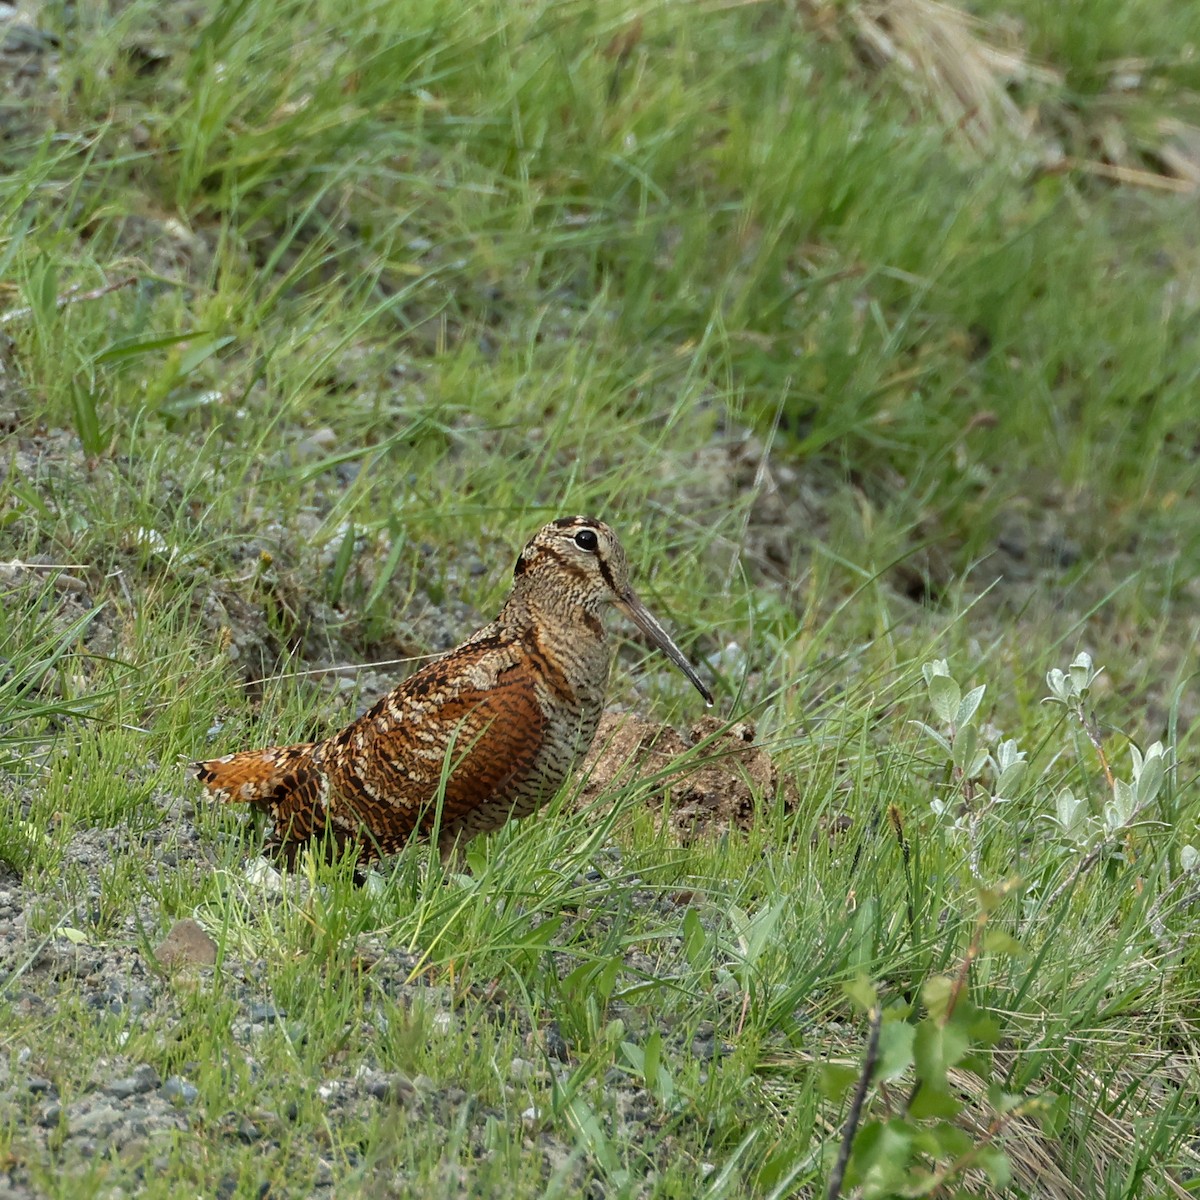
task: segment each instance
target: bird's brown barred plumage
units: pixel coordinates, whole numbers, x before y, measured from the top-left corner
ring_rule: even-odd
[[[591,744],[601,712],[612,653],[602,614],[615,603],[685,672],[710,705],[711,696],[673,642],[631,591],[625,554],[609,526],[590,518],[571,516],[548,524],[531,539],[516,562],[513,587],[498,617],[451,652],[416,672],[343,730],[323,742],[245,751],[194,765],[205,788],[225,801],[250,803],[273,818],[272,846],[289,866],[310,841],[353,849],[360,863],[397,851],[415,834],[430,834],[437,824],[443,857],[470,838],[534,811],[557,791]]]

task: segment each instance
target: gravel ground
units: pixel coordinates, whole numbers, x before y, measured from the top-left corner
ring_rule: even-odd
[[[66,905],[54,888],[26,886],[9,871],[0,875],[0,993],[22,1019],[50,1013],[69,996],[86,1022],[124,1021],[128,1031],[104,1036],[118,1046],[149,1029],[159,1045],[188,1036],[188,987],[211,990],[214,973],[221,971],[224,995],[235,997],[238,1009],[223,1054],[231,1080],[242,1071],[261,1072],[255,1048],[277,1023],[291,1021],[271,995],[266,961],[238,957],[235,937],[218,963],[217,944],[197,920],[183,917],[163,935],[160,890],[185,860],[204,868],[210,848],[193,822],[194,807],[175,801],[159,827],[136,835],[116,828],[83,830],[70,840],[58,878],[72,880],[72,904]],[[70,1070],[15,1041],[0,1059],[0,1119],[16,1131],[13,1160],[0,1165],[0,1197],[38,1197],[37,1170],[86,1174],[91,1163],[112,1158],[132,1164],[135,1177],[163,1168],[177,1140],[195,1132],[274,1155],[288,1138],[292,1113],[239,1107],[231,1084],[229,1109],[215,1114],[193,1081],[195,1062],[164,1076],[153,1064],[130,1054],[98,1058],[85,1083],[64,1096],[54,1082]],[[332,1066],[316,1086],[330,1130],[360,1128],[387,1106],[398,1106],[407,1120],[434,1123],[447,1130],[463,1125],[482,1155],[489,1121],[507,1122],[519,1110],[529,1152],[541,1154],[547,1176],[569,1164],[576,1146],[539,1127],[551,1086],[567,1084],[576,1061],[556,1024],[533,1029],[524,1010],[481,991],[471,997],[487,1021],[520,1033],[527,1050],[506,1064],[508,1113],[482,1103],[462,1088],[375,1065]],[[371,972],[361,1037],[374,1037],[380,1024],[419,1007],[428,1037],[461,1033],[463,1017],[452,988],[412,977],[414,958],[367,935],[354,948]],[[606,1081],[623,1138],[646,1139],[657,1127],[661,1105],[615,1069]],[[123,919],[104,922],[103,869],[121,849],[145,862],[145,886]],[[709,1022],[691,1033],[662,1028],[673,1055],[688,1054],[705,1064],[725,1051]],[[333,1194],[339,1167],[312,1144],[312,1194]],[[675,900],[638,887],[623,902],[673,911]],[[627,956],[630,969],[647,972],[657,966],[634,951]],[[620,850],[609,846],[599,856],[619,867]],[[231,1176],[219,1194],[232,1195],[238,1183]],[[594,927],[608,918],[593,911],[585,915]],[[286,887],[304,889],[304,880],[292,878]],[[261,877],[261,858],[247,869]],[[564,957],[564,973],[577,963]]]

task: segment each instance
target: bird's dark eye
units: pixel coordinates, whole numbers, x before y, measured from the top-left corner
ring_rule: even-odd
[[[591,552],[597,551],[598,545],[598,538],[596,532],[590,529],[583,529],[578,532],[574,538],[575,543],[580,549]]]

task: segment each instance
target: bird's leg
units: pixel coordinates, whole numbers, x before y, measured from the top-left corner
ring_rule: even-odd
[[[454,874],[468,873],[465,849],[467,840],[458,828],[452,827],[441,831],[438,840],[438,850],[443,870],[447,875]]]

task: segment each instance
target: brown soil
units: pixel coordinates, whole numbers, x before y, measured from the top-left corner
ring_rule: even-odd
[[[684,845],[700,836],[750,827],[763,805],[773,804],[781,789],[784,803],[790,809],[797,799],[793,780],[782,779],[775,763],[765,749],[755,742],[755,725],[745,720],[728,725],[713,717],[702,717],[684,736],[669,726],[654,723],[633,713],[604,713],[593,746],[580,771],[584,784],[577,803],[582,808],[638,779],[654,782],[647,801],[666,814],[673,830]]]

